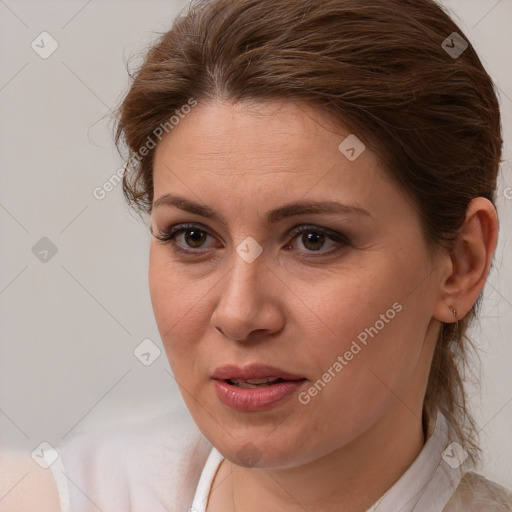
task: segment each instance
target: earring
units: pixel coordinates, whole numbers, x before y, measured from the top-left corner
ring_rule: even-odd
[[[458,337],[458,313],[456,309],[452,307],[452,314],[454,318],[454,327],[452,335],[454,340],[457,341]]]

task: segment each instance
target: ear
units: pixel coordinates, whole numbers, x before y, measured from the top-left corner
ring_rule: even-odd
[[[450,260],[447,271],[440,284],[440,295],[434,311],[434,317],[441,322],[450,323],[462,318],[469,312],[476,301],[484,286],[490,269],[497,243],[498,221],[494,205],[488,200],[482,197],[477,197],[470,202],[467,209],[465,221],[460,231],[458,239],[452,252],[449,256]]]

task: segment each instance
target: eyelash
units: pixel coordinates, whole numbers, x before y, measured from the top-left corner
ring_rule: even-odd
[[[345,235],[329,230],[309,225],[303,225],[294,230],[289,236],[293,236],[292,241],[300,235],[304,233],[313,233],[323,235],[328,239],[336,242],[340,246],[326,251],[297,251],[300,253],[309,255],[307,257],[314,257],[330,255],[347,246],[350,245],[350,241]],[[198,225],[192,224],[181,224],[171,227],[168,231],[159,233],[153,235],[158,242],[171,245],[173,250],[177,252],[189,255],[197,255],[200,249],[195,249],[188,250],[181,247],[175,242],[175,238],[179,235],[188,231],[194,230],[212,236],[207,230]],[[314,256],[316,252],[319,256]],[[287,246],[291,246],[290,242]]]

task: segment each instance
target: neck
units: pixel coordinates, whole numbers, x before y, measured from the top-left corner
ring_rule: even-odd
[[[355,441],[319,459],[299,467],[280,469],[259,469],[238,467],[225,459],[216,480],[225,482],[212,495],[210,502],[224,503],[222,509],[228,512],[254,512],[264,510],[279,510],[283,512],[302,512],[307,509],[322,512],[340,511],[351,512],[367,510],[395,483],[413,462],[423,447],[425,440],[422,423],[421,410],[413,412],[400,401],[397,405]]]

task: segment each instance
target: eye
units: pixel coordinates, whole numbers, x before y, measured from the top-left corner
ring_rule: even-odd
[[[294,242],[298,242],[307,249],[305,250],[298,249],[299,252],[306,253],[320,253],[321,255],[330,254],[344,247],[348,246],[350,242],[346,236],[340,233],[315,226],[302,225],[292,233],[294,237],[292,242],[286,246],[288,248],[293,247]],[[330,240],[331,243],[327,250],[322,250]]]
[[[314,226],[303,225],[295,229],[291,234],[293,240],[284,247],[288,250],[291,249],[301,253],[311,255],[314,253],[321,255],[331,254],[344,247],[351,245],[349,240],[345,235],[327,229]],[[199,249],[205,248],[204,243],[210,235],[207,230],[197,225],[191,224],[182,224],[171,227],[167,232],[154,234],[155,239],[164,244],[170,244],[174,251],[189,254],[197,254]],[[292,248],[297,241],[301,242],[305,250]],[[321,250],[330,240],[332,246],[326,250]]]
[[[171,227],[167,232],[154,234],[155,239],[164,244],[171,244],[173,249],[176,251],[191,254],[198,252],[194,249],[201,249],[209,234],[206,230],[192,224],[182,224]]]

